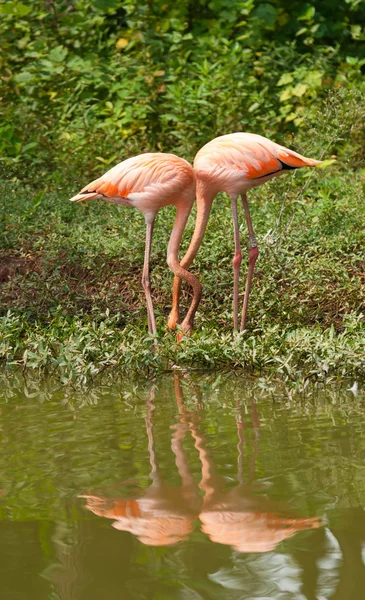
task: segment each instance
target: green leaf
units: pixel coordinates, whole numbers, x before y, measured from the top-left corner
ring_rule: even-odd
[[[351,25],[351,35],[353,39],[358,39],[360,38],[362,29],[361,25]]]
[[[290,122],[297,118],[298,117],[297,113],[292,111],[286,116],[285,121],[286,122]]]
[[[323,161],[322,160],[321,164],[317,165],[316,169],[317,168],[322,169],[326,168],[336,162],[338,161],[335,159],[327,159]]]
[[[16,74],[14,78],[17,83],[28,83],[33,80],[33,74],[32,74],[28,72],[21,72],[17,74]]]
[[[293,76],[289,73],[285,73],[283,74],[282,74],[278,82],[277,81],[277,86],[287,85],[293,81]]]
[[[0,5],[0,14],[12,15],[16,15],[21,17],[25,16],[31,12],[31,7],[25,5],[21,3],[10,2],[6,2],[5,4]]]
[[[307,27],[303,27],[297,31],[295,35],[298,37],[303,34],[308,32],[308,28]]]
[[[179,119],[176,115],[167,113],[166,113],[162,115],[163,118],[170,121],[179,121]]]
[[[322,83],[323,73],[324,72],[318,71],[309,71],[305,76],[305,82],[312,88],[320,87]]]
[[[48,59],[53,62],[62,62],[65,58],[68,52],[67,48],[65,48],[62,46],[57,46],[50,51],[48,55]]]
[[[308,88],[307,85],[303,84],[297,84],[292,90],[292,94],[298,97],[300,97],[304,95]]]
[[[260,104],[257,102],[253,103],[248,109],[249,114],[250,113],[254,112],[258,107],[259,109]]]
[[[256,17],[256,18],[264,23],[266,27],[270,27],[274,26],[276,18],[277,12],[276,8],[270,4],[265,3],[261,4],[252,12],[252,16]]]
[[[281,93],[280,97],[280,101],[283,102],[284,102],[292,97],[292,89],[286,89]]]
[[[298,20],[304,21],[308,21],[312,19],[314,16],[316,11],[314,6],[308,5],[310,4],[305,4],[303,7],[301,14],[298,16]]]
[[[38,145],[38,142],[31,142],[22,147],[22,152],[25,152],[30,149]]]

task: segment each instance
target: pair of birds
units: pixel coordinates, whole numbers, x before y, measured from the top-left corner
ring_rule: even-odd
[[[183,334],[192,331],[194,318],[201,299],[202,286],[198,279],[188,270],[201,244],[206,228],[213,201],[218,192],[225,192],[230,196],[232,210],[235,252],[233,260],[234,280],[234,329],[238,331],[239,307],[239,274],[242,257],[237,208],[237,202],[240,194],[246,218],[250,243],[248,272],[240,326],[240,331],[245,330],[251,283],[259,251],[251,220],[246,192],[287,171],[302,167],[319,165],[321,161],[307,158],[260,135],[239,132],[218,137],[207,143],[195,156],[193,168],[187,161],[172,154],[158,153],[147,153],[125,160],[82,189],[71,201],[78,202],[99,198],[108,202],[134,207],[144,215],[146,226],[146,237],[142,283],[146,298],[149,333],[156,334],[156,325],[151,294],[150,275],[150,258],[152,237],[155,219],[159,209],[168,205],[176,205],[177,212],[167,250],[167,264],[175,275],[172,296],[172,307],[168,321],[168,327],[174,330],[179,322],[179,305],[182,279],[192,286],[193,298],[190,307],[180,326]],[[197,212],[194,234],[187,252],[180,262],[178,256],[181,239],[196,196]]]

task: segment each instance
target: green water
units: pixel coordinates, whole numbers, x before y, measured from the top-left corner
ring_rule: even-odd
[[[347,386],[318,390],[308,388],[306,394],[296,395],[265,381],[248,382],[238,377],[168,376],[154,383],[119,382],[82,392],[63,388],[51,379],[41,384],[18,375],[0,374],[0,424],[1,430],[0,475],[0,597],[7,600],[188,599],[352,600],[365,598],[365,475],[364,396],[346,391]]]

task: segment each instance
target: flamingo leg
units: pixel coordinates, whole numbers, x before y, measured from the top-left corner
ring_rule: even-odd
[[[239,279],[240,267],[242,259],[242,254],[240,244],[240,239],[238,219],[237,206],[237,196],[232,195],[231,198],[232,214],[234,230],[234,238],[235,252],[234,257],[232,261],[234,273],[234,296],[233,300],[234,322],[234,330],[238,331],[238,321],[239,299]]]
[[[146,298],[148,321],[148,329],[149,333],[156,334],[156,325],[153,306],[151,294],[150,275],[149,270],[151,249],[152,237],[154,225],[154,219],[151,221],[146,220],[146,237],[145,250],[143,271],[142,278],[142,285],[144,289]]]
[[[146,403],[148,408],[147,413],[145,420],[148,439],[148,450],[150,461],[151,469],[150,474],[150,478],[154,485],[158,485],[161,481],[160,473],[159,468],[156,457],[155,446],[154,434],[153,429],[154,428],[153,417],[155,409],[155,386],[152,386],[149,391],[148,398]]]
[[[248,228],[250,244],[249,257],[249,266],[246,284],[242,314],[241,325],[240,330],[241,332],[245,329],[246,325],[248,307],[251,284],[254,272],[255,266],[256,261],[259,254],[259,250],[257,244],[252,225],[246,194],[242,194],[242,202],[245,213]]]
[[[181,330],[187,333],[191,331],[193,327],[193,320],[201,299],[202,287],[198,279],[183,267],[178,260],[178,251],[184,229],[191,210],[191,204],[182,203],[177,204],[177,212],[167,251],[167,262],[174,275],[188,282],[193,289],[193,299],[190,307],[181,325]],[[178,341],[184,336],[182,334],[178,334]]]
[[[198,180],[196,196],[197,202],[197,210],[195,227],[193,236],[186,254],[181,262],[181,266],[185,269],[189,269],[198,251],[205,233],[212,205],[215,195],[215,191],[207,191],[205,184]],[[172,300],[172,308],[168,320],[168,327],[172,329],[176,329],[176,324],[179,323],[179,303],[181,292],[181,285],[182,279],[178,276],[174,277]]]
[[[172,307],[168,319],[167,327],[170,329],[175,330],[177,325],[180,321],[180,312],[179,307],[181,291],[182,279],[177,276],[174,276],[172,295]]]

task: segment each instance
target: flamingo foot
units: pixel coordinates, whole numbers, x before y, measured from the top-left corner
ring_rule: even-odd
[[[183,338],[191,334],[193,328],[191,324],[191,323],[183,321],[181,325],[180,331],[177,334],[176,339],[179,344]]]
[[[172,330],[176,330],[176,327],[179,321],[179,311],[174,309],[172,309],[170,313],[168,318],[167,327]]]

